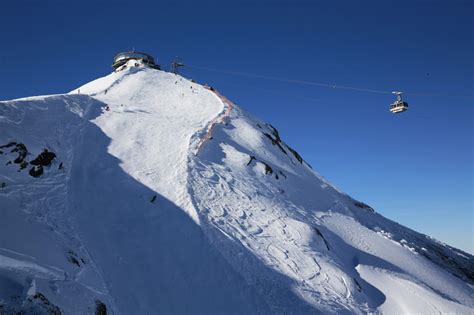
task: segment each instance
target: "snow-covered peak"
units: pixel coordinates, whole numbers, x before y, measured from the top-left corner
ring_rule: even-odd
[[[284,139],[275,127],[251,116],[213,88],[201,85],[174,74],[134,65],[88,83],[67,94],[0,102],[0,209],[3,219],[0,224],[0,312],[30,311],[36,313],[92,313],[106,310],[124,314],[147,313],[265,314],[284,313],[354,313],[381,312],[391,314],[416,312],[473,313],[474,260],[471,255],[445,245],[386,219],[369,206],[341,192],[318,175]]]

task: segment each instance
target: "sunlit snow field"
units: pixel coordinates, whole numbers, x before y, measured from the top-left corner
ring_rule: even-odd
[[[104,307],[116,314],[222,314],[357,313],[380,312],[384,314],[473,314],[474,260],[472,256],[384,218],[367,205],[341,192],[312,169],[272,126],[244,111],[218,92],[174,74],[142,67],[133,67],[93,81],[67,94],[19,99],[0,103],[0,311],[46,313],[59,309],[66,314],[93,313]],[[37,177],[31,176],[32,160],[46,149],[56,155]],[[21,144],[27,149],[23,164],[14,162],[20,153]]]

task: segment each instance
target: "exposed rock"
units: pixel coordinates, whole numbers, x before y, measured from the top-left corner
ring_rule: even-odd
[[[283,145],[288,149],[301,164],[303,163],[303,159],[298,152],[290,147],[281,140],[278,130],[276,128],[269,124],[265,125],[271,130],[271,135],[267,133],[263,134],[272,141],[272,144],[278,146],[281,151],[287,155],[287,151],[283,148]],[[308,166],[311,168],[310,164]]]
[[[375,210],[373,208],[366,204],[362,202],[358,201],[354,201],[353,204],[358,207],[362,209],[363,209],[367,210],[371,212],[375,212]]]
[[[265,136],[269,138],[272,142],[272,144],[278,146],[279,149],[285,154],[287,154],[286,150],[282,147],[281,142],[281,140],[278,135],[278,138],[273,138],[270,134],[266,133],[264,133]]]
[[[280,138],[278,130],[270,124],[267,124],[267,125],[271,130],[272,133],[275,138],[275,139],[277,142],[281,142],[281,138]]]
[[[358,281],[354,278],[353,278],[355,285],[356,283],[357,290],[358,292],[362,292],[362,290],[361,286]]]
[[[107,309],[105,304],[99,300],[96,300],[95,302],[96,304],[95,315],[106,315],[107,313]]]
[[[16,145],[18,143],[14,142],[9,142],[8,144],[2,145],[1,144],[0,149],[4,148],[8,148]]]
[[[34,165],[45,166],[49,166],[54,158],[56,157],[56,154],[53,152],[49,151],[46,149],[44,149],[43,152],[38,155],[35,159],[30,162],[30,164]]]
[[[36,178],[42,175],[43,173],[43,167],[40,165],[32,167],[29,171],[29,175]]]
[[[14,163],[18,164],[22,164],[24,161],[28,152],[28,151],[25,145],[21,143],[17,144],[16,143],[15,149],[14,147],[11,151],[12,153],[14,152],[18,153],[18,157],[14,160]]]
[[[20,171],[28,167],[28,162],[26,158],[28,154],[28,150],[26,146],[22,143],[12,142],[8,142],[10,143],[0,146],[0,148],[9,148],[13,147],[10,151],[10,153],[17,153],[17,157],[13,160],[13,163],[18,164],[19,164],[19,168],[20,167],[18,171]],[[12,161],[9,161],[5,164],[8,165],[12,164]]]
[[[78,258],[76,253],[74,251],[70,250],[69,249],[68,254],[69,254],[67,259],[69,259],[67,260],[78,267],[81,267],[81,265]]]
[[[299,154],[298,152],[291,148],[292,147],[287,146],[288,150],[290,150],[297,160],[301,163],[303,163],[303,159]]]
[[[252,165],[250,164],[254,161],[262,163],[265,167],[265,174],[270,175],[274,173],[274,172],[271,166],[265,162],[261,161],[260,161],[254,156],[250,156],[250,158],[246,165],[247,166]],[[286,175],[281,171],[278,172],[286,178]],[[275,177],[278,181],[279,177],[277,173],[276,174],[275,172]]]
[[[42,314],[44,313],[52,315],[61,315],[62,313],[59,307],[51,303],[43,294],[38,292],[33,296],[27,298],[28,303],[24,304],[25,309],[20,311],[19,314]]]
[[[252,161],[256,160],[255,156],[250,156],[250,159],[246,165],[247,166],[249,166],[252,162]]]
[[[16,153],[19,155],[12,161],[16,164],[20,164],[20,169],[26,168],[25,163],[26,163],[25,159],[28,153],[26,146],[22,143],[12,142],[8,142],[10,143],[0,146],[0,148],[8,148],[13,147],[10,152],[12,153]],[[12,163],[10,161],[7,165]],[[2,153],[3,155],[3,151],[1,151]]]
[[[263,163],[265,166],[265,174],[273,174],[273,170],[267,163],[263,162],[260,163]]]
[[[22,161],[20,164],[20,170],[24,169],[28,166],[28,162],[26,161]]]
[[[455,260],[452,256],[448,255],[444,252],[446,250],[441,246],[434,245],[427,243],[423,246],[427,247],[423,251],[416,245],[416,251],[434,263],[440,265],[441,261],[441,266],[450,271],[453,275],[470,283],[474,283],[474,262],[468,259],[461,256]]]
[[[71,256],[68,258],[68,261],[79,267],[80,267],[80,263],[79,262],[75,257]]]
[[[319,229],[313,226],[313,228],[317,234],[319,236],[320,236],[324,243],[328,251],[330,250],[329,245],[327,241]]]

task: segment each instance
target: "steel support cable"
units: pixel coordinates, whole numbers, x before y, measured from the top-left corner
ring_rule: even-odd
[[[279,77],[256,74],[243,72],[239,72],[227,70],[223,70],[198,66],[190,66],[186,63],[186,68],[192,69],[208,71],[222,73],[232,75],[236,75],[254,78],[265,79],[277,81],[282,82],[300,84],[309,85],[337,89],[341,89],[372,93],[383,94],[392,94],[392,91],[387,91],[354,87],[338,85],[332,84],[301,80],[283,78]],[[468,98],[472,98],[472,95],[450,95],[422,93],[403,93],[403,95],[418,96],[445,97]]]

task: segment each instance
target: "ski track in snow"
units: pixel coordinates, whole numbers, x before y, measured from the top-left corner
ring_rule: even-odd
[[[88,110],[97,102],[85,95],[57,95],[22,99],[0,105],[0,118],[11,113],[14,119],[2,119],[0,144],[4,145],[12,140],[24,143],[28,150],[27,158],[30,160],[45,148],[52,149],[58,154],[51,166],[44,167],[44,176],[34,179],[28,175],[28,168],[21,172],[15,164],[8,165],[0,174],[0,180],[7,185],[0,190],[0,202],[3,221],[0,225],[0,287],[3,280],[10,284],[6,287],[0,288],[0,300],[8,304],[27,303],[27,297],[34,295],[38,291],[48,296],[51,303],[69,305],[64,309],[72,311],[80,309],[83,302],[71,301],[67,294],[79,294],[93,306],[93,295],[98,296],[111,305],[99,276],[86,252],[73,226],[67,204],[67,190],[68,170],[72,157],[72,145],[76,135],[82,128]],[[15,157],[14,153],[4,149],[0,159],[1,164]],[[81,262],[87,262],[78,267],[69,261],[74,256]],[[58,170],[59,161],[67,165],[65,170]],[[56,295],[62,291],[66,295]]]
[[[212,314],[361,313],[384,313],[473,314],[473,284],[462,280],[462,270],[474,265],[472,256],[453,249],[398,225],[368,210],[327,182],[313,170],[281,139],[275,128],[249,115],[218,92],[173,74],[144,68],[130,68],[93,81],[65,95],[32,97],[0,103],[0,146],[12,141],[24,142],[28,148],[28,161],[47,147],[58,155],[42,177],[32,179],[26,169],[19,172],[17,163],[6,164],[15,156],[5,150],[0,156],[5,171],[0,172],[0,181],[7,184],[0,189],[0,209],[5,220],[0,223],[0,303],[20,307],[36,292],[40,292],[67,313],[93,313],[96,300],[101,300],[113,314],[160,312],[170,314],[195,313]],[[62,171],[57,167],[61,161],[66,166]],[[447,264],[442,255],[451,258]]]
[[[354,207],[346,203],[344,196],[319,176],[310,171],[312,185],[331,191],[336,200],[326,202],[325,214],[319,217],[313,216],[314,208],[294,204],[278,191],[284,191],[291,188],[285,187],[285,179],[280,183],[268,184],[268,182],[255,180],[254,176],[261,177],[262,169],[248,167],[250,156],[257,156],[257,161],[271,161],[273,166],[281,167],[290,176],[304,172],[308,169],[292,160],[291,166],[285,165],[286,156],[277,157],[274,151],[258,151],[265,141],[257,127],[265,124],[258,122],[253,122],[240,113],[233,113],[225,125],[214,125],[212,142],[206,137],[207,145],[214,148],[204,148],[190,161],[190,192],[203,218],[203,225],[207,222],[209,230],[216,229],[228,239],[239,242],[250,252],[261,259],[265,265],[292,279],[292,286],[304,300],[323,312],[348,312],[369,311],[367,303],[358,292],[355,278],[360,276],[353,265],[349,266],[349,274],[345,271],[343,262],[333,265],[337,257],[332,257],[328,243],[323,234],[319,235],[324,243],[324,250],[320,242],[316,242],[313,227],[327,224],[344,230],[331,229],[330,232],[341,235],[352,230],[344,221],[328,224],[334,218],[353,218],[348,216]],[[457,288],[458,281],[448,274],[439,271],[429,262],[411,253],[406,257],[422,262],[416,267],[437,272],[437,277],[428,277],[423,270],[405,269],[408,273],[437,288],[438,292],[443,292],[443,284],[450,286],[449,293],[445,298],[452,299],[472,306],[472,301],[465,291],[469,287]],[[344,241],[356,247],[352,252],[353,257],[358,257],[357,250],[385,258],[388,262],[403,265],[404,249],[396,248],[388,257],[385,252],[373,252],[373,248],[377,248],[377,242],[370,242],[374,237],[378,240],[378,235],[372,232],[366,235],[353,233],[359,239],[345,238]],[[249,266],[237,265],[241,273],[253,273],[254,278],[260,276]],[[403,258],[397,261],[390,258],[398,255]],[[296,191],[300,198],[305,198],[301,191]],[[227,253],[229,261],[233,259],[231,254]],[[324,200],[318,200],[318,204],[325,204]],[[264,156],[258,157],[255,151]],[[276,190],[274,185],[282,187]],[[306,190],[306,194],[314,193]],[[333,211],[339,216],[334,217]],[[243,140],[242,135],[248,136]],[[304,168],[299,170],[293,168]]]

